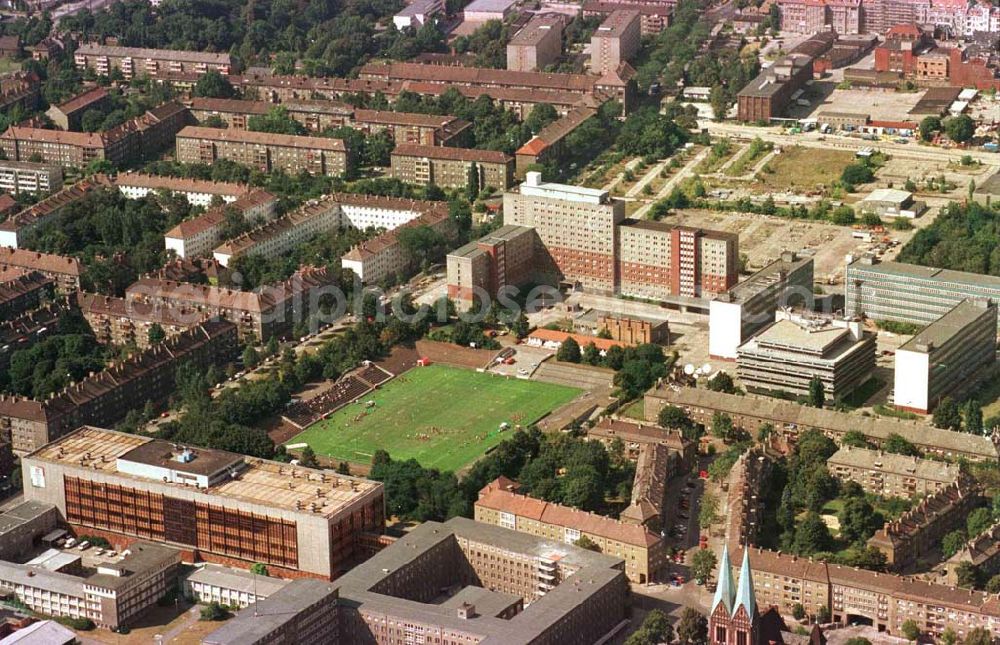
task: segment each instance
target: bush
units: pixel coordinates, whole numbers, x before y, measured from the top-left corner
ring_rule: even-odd
[[[89,631],[95,629],[96,625],[90,618],[76,618],[65,616],[61,616],[59,617],[53,617],[57,622],[71,629],[79,631]]]

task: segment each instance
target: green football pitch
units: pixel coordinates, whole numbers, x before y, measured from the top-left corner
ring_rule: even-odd
[[[376,449],[385,449],[394,460],[416,459],[421,465],[446,470],[456,470],[472,462],[510,434],[499,430],[502,423],[528,425],[574,398],[581,391],[571,387],[480,373],[473,370],[440,365],[413,368],[390,381],[386,385],[313,425],[286,443],[291,444],[308,443],[318,455],[367,465]]]

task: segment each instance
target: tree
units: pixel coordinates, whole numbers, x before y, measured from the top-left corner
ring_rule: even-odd
[[[201,76],[196,83],[192,91],[193,95],[197,97],[212,98],[232,98],[236,94],[235,90],[227,78],[215,70],[210,70]]]
[[[992,634],[986,628],[978,627],[969,632],[963,641],[962,640],[963,645],[990,645],[994,642]]]
[[[994,594],[1000,593],[1000,573],[990,578],[987,582],[985,586],[985,590],[989,593]]]
[[[841,181],[844,184],[852,187],[861,184],[868,183],[874,180],[874,174],[870,167],[863,163],[857,162],[848,165],[842,170]]]
[[[677,626],[677,636],[681,645],[703,645],[707,642],[708,628],[707,621],[704,616],[696,610],[687,606],[683,612]]]
[[[547,125],[558,119],[558,113],[554,107],[549,104],[541,103],[535,105],[525,120],[525,124],[529,127],[532,133],[536,134]]]
[[[157,345],[163,342],[166,337],[166,333],[160,324],[154,322],[149,328],[147,334],[147,338],[150,345]]]
[[[251,116],[247,121],[247,130],[276,134],[301,135],[306,132],[305,127],[298,121],[292,118],[284,106],[277,105],[269,108],[265,114]]]
[[[969,589],[973,589],[977,587],[979,582],[979,569],[969,561],[963,561],[957,566],[955,570],[958,586]]]
[[[861,432],[856,430],[850,430],[841,437],[841,445],[860,448],[869,448],[870,446],[865,435]]]
[[[945,558],[950,558],[963,548],[967,538],[964,529],[957,529],[948,533],[943,537],[941,545],[942,551]]]
[[[734,432],[734,427],[732,418],[728,414],[717,412],[713,414],[712,425],[712,434],[726,442],[730,441]]]
[[[299,460],[299,465],[311,468],[319,468],[321,467],[314,451],[308,444],[302,451]]]
[[[669,643],[673,640],[674,632],[665,614],[659,610],[652,610],[646,616],[639,629],[632,633],[625,642],[625,645],[657,645],[665,642]]]
[[[911,442],[897,433],[890,433],[883,445],[883,451],[891,453],[909,456],[921,456],[920,450]]]
[[[984,435],[984,422],[982,408],[977,399],[968,399],[963,406],[963,419],[965,432],[976,435]]]
[[[843,226],[848,226],[854,224],[856,220],[855,210],[850,205],[842,205],[833,210],[830,215],[830,219],[832,223]]]
[[[250,568],[250,572],[255,575],[269,577],[269,571],[266,565],[262,563],[256,561]]]
[[[949,626],[942,633],[940,639],[943,645],[956,645],[958,640],[958,636],[956,632]]]
[[[699,511],[699,527],[706,530],[719,520],[718,511],[718,502],[715,496],[706,492],[703,496],[701,505]]]
[[[590,342],[584,347],[582,355],[582,361],[587,364],[592,365],[598,365],[601,359],[600,352],[594,342]]]
[[[709,579],[717,566],[717,559],[713,551],[709,549],[698,549],[693,556],[691,570],[692,576],[697,580],[703,583]]]
[[[945,396],[940,401],[934,411],[932,417],[932,424],[936,427],[957,431],[961,429],[962,419],[961,413],[958,404],[949,396]]]
[[[242,357],[243,358],[244,366],[249,369],[254,369],[259,365],[260,359],[259,355],[254,345],[248,344],[244,350]]]
[[[577,547],[588,550],[596,552],[601,552],[600,546],[586,535],[581,535],[574,543]]]
[[[946,119],[944,123],[944,131],[952,141],[959,143],[963,143],[971,139],[975,132],[975,123],[969,115],[962,114]]]
[[[931,141],[936,133],[940,131],[942,126],[941,119],[936,116],[927,116],[919,123],[919,130],[921,139],[925,141]]]
[[[707,382],[708,389],[717,392],[722,392],[732,394],[736,393],[737,389],[731,376],[726,371],[720,371]]]
[[[519,339],[526,337],[530,330],[530,325],[524,312],[520,311],[516,319],[511,323],[510,328],[511,332]]]
[[[720,121],[724,120],[729,109],[730,101],[729,97],[725,89],[721,85],[717,85],[712,88],[709,99],[712,110],[713,116],[715,120]]]
[[[816,615],[816,622],[822,624],[829,623],[831,619],[831,613],[828,607],[822,604],[817,610]]]
[[[864,212],[860,221],[862,225],[872,228],[880,226],[883,224],[881,217],[877,213],[871,212]]]
[[[337,473],[343,475],[350,475],[351,471],[349,463],[345,461],[341,461],[337,467],[336,470]]]
[[[479,194],[480,188],[480,179],[479,168],[477,164],[474,162],[469,165],[467,180],[467,195],[470,202],[476,200]]]
[[[827,526],[818,513],[814,511],[808,511],[805,516],[797,525],[793,543],[793,550],[800,555],[810,555],[817,552],[829,550],[834,542]]]
[[[915,621],[911,619],[907,619],[901,626],[901,630],[904,637],[911,641],[917,641],[921,634],[921,630]]]
[[[818,377],[814,377],[810,380],[809,387],[809,403],[812,407],[819,408],[823,408],[825,401],[825,391],[823,381]]]
[[[865,498],[853,497],[844,502],[843,508],[838,514],[838,519],[840,523],[840,535],[845,539],[851,542],[861,542],[867,540],[874,532],[882,522],[882,518],[876,514],[870,503]]]
[[[200,620],[205,621],[219,621],[224,620],[228,617],[229,613],[219,602],[214,601],[202,607],[200,614]]]
[[[968,516],[966,521],[967,535],[971,537],[977,536],[989,529],[993,523],[992,515],[989,509],[985,508],[979,508],[972,511]]]
[[[556,354],[556,359],[560,361],[575,363],[579,363],[581,359],[581,350],[579,345],[576,340],[571,337],[567,337],[560,346]]]
[[[277,336],[272,334],[269,338],[265,346],[265,349],[267,356],[272,357],[277,355],[280,347],[279,342]],[[291,357],[294,361],[294,352]]]
[[[796,620],[801,621],[806,617],[806,612],[804,606],[800,603],[795,603],[792,609],[792,615]]]

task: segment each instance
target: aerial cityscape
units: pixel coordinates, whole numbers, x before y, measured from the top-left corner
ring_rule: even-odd
[[[1000,6],[981,0],[0,0],[0,645],[1000,645]]]

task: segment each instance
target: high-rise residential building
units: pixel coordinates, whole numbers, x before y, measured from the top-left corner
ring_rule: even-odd
[[[591,39],[591,56],[590,67],[593,74],[602,74],[615,71],[622,63],[630,61],[637,53],[641,44],[641,27],[640,12],[634,8],[613,11],[598,27],[594,32]]]
[[[126,80],[136,77],[148,76],[153,77],[182,73],[200,76],[210,71],[215,71],[227,76],[232,70],[230,56],[226,53],[214,53],[184,50],[172,50],[111,46],[85,42],[74,51],[74,61],[77,68],[81,71],[88,68],[102,76],[108,76],[113,69],[119,69]]]
[[[54,504],[70,526],[80,533],[99,532],[121,550],[136,540],[149,540],[196,552],[202,560],[248,568],[256,562],[265,564],[273,574],[329,580],[346,570],[362,553],[362,536],[382,534],[385,518],[383,487],[378,482],[210,449],[181,446],[165,441],[85,426],[22,458],[25,498]]]
[[[524,183],[516,190],[504,194],[504,224],[535,228],[542,250],[536,262],[536,272],[559,281],[576,285],[588,290],[610,294],[614,293],[618,284],[617,251],[620,225],[625,218],[624,202],[612,199],[607,191],[553,183],[542,182],[540,173],[529,172]]]
[[[993,301],[968,299],[961,302],[943,316],[922,330],[895,351],[893,403],[898,408],[919,413],[929,413],[946,395],[968,388],[971,380],[984,376],[996,360],[997,306]]]
[[[774,321],[775,312],[784,307],[800,307],[811,310],[813,299],[813,260],[809,257],[798,257],[795,253],[784,252],[781,257],[727,291],[716,296],[709,304],[709,353],[713,358],[736,359],[738,348],[756,332]]]
[[[535,16],[508,41],[506,52],[506,70],[525,72],[543,71],[547,67],[557,62],[562,53],[562,33],[566,22],[565,17],[557,13],[548,13]]]
[[[176,138],[177,160],[186,163],[198,163],[212,165],[217,159],[225,159],[266,172],[282,170],[293,174],[304,170],[312,174],[336,177],[343,175],[347,169],[347,152],[343,140],[324,137],[312,137],[193,126],[187,126],[178,132]]]
[[[513,225],[504,225],[499,229],[475,241],[469,243],[449,253],[446,260],[448,295],[463,311],[475,305],[478,295],[481,300],[488,301],[497,295],[505,285],[518,286],[529,282],[534,272],[533,264],[536,252],[537,236],[533,228]]]
[[[894,262],[880,262],[868,255],[847,264],[845,280],[845,312],[851,315],[860,315],[878,321],[893,321],[927,326],[945,315],[963,300],[970,298],[981,298],[1000,303],[1000,277]]]
[[[646,3],[629,0],[618,1],[592,0],[584,0],[582,7],[584,17],[601,16],[608,16],[617,11],[638,11],[640,15],[640,28],[641,36],[654,35],[659,33],[670,24],[673,13],[673,3]]]
[[[743,386],[750,391],[786,392],[797,396],[810,395],[814,379],[820,379],[827,400],[841,400],[870,379],[874,372],[876,360],[876,341],[874,333],[866,331],[859,319],[846,319],[780,310],[777,314],[776,321],[737,349],[737,372]]]

